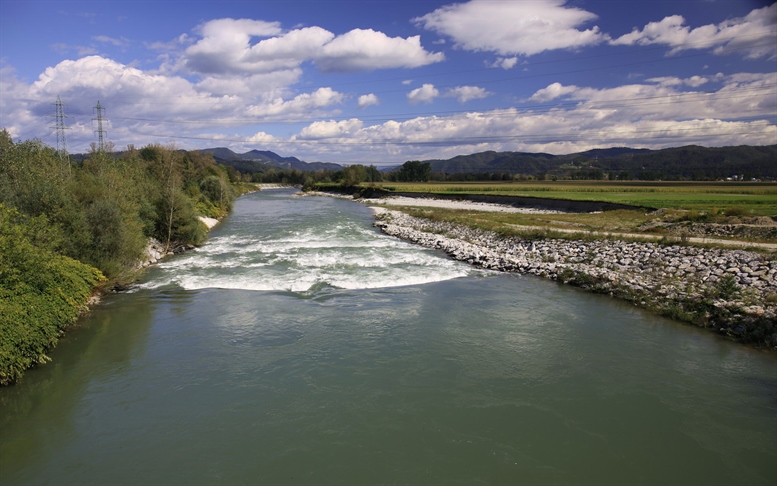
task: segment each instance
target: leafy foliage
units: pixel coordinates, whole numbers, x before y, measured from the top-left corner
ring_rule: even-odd
[[[427,162],[415,161],[407,161],[401,166],[397,176],[397,180],[403,182],[425,182],[430,180],[432,171],[431,164]]]
[[[45,360],[45,350],[54,345],[61,330],[76,318],[95,285],[107,278],[116,286],[132,279],[149,237],[155,237],[171,249],[183,245],[198,245],[205,239],[206,230],[197,216],[222,217],[229,211],[236,193],[232,185],[238,173],[234,169],[218,166],[210,155],[155,145],[125,152],[118,158],[109,153],[95,151],[77,165],[60,158],[55,151],[36,140],[14,143],[6,130],[0,130],[0,384],[16,381],[27,367]]]
[[[96,284],[105,279],[97,269],[51,251],[42,246],[53,241],[46,216],[27,219],[18,212],[0,204],[0,384],[6,384],[19,380],[24,370],[35,364],[47,361],[46,350],[55,344],[62,329],[75,320]]]

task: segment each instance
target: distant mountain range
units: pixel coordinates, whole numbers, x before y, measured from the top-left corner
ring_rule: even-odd
[[[199,151],[203,153],[211,154],[218,163],[231,166],[242,172],[252,172],[265,171],[270,168],[291,169],[296,169],[304,172],[322,170],[339,170],[344,168],[340,165],[332,163],[314,162],[310,163],[302,161],[294,157],[283,157],[273,152],[269,151],[252,150],[242,154],[238,154],[227,148],[220,147],[206,149]]]
[[[761,146],[738,146],[711,148],[691,145],[687,146],[655,150],[620,147],[597,149],[566,155],[554,155],[546,153],[502,152],[490,151],[458,156],[448,159],[434,159],[421,161],[430,163],[433,172],[451,174],[522,174],[536,176],[541,174],[571,178],[579,177],[588,179],[613,175],[617,178],[650,180],[655,179],[679,179],[702,180],[735,178],[744,180],[757,179],[777,179],[777,145]],[[336,163],[306,162],[294,157],[284,157],[270,151],[253,150],[239,155],[226,147],[204,149],[200,151],[212,155],[218,163],[231,166],[242,172],[265,172],[272,169],[294,169],[304,172],[323,170],[339,171],[344,167]],[[89,154],[73,154],[73,160],[80,161],[87,158]],[[383,171],[397,168],[400,164],[383,167]],[[113,157],[120,157],[124,152],[114,152]]]
[[[722,179],[736,177],[741,179],[762,178],[777,178],[777,145],[765,146],[746,146],[711,148],[691,146],[655,150],[620,147],[605,149],[596,149],[568,155],[555,155],[544,153],[498,152],[492,151],[454,157],[446,160],[428,160],[433,171],[450,174],[465,173],[497,173],[536,175],[540,174],[572,176],[579,175],[583,178],[591,178],[597,175],[612,174],[645,180],[656,179]]]
[[[554,155],[546,153],[500,152],[491,151],[459,156],[444,160],[436,159],[422,161],[430,163],[433,172],[452,174],[469,173],[473,174],[492,173],[536,175],[543,174],[569,177],[594,178],[600,175],[614,173],[625,178],[652,179],[722,179],[736,177],[741,179],[762,178],[777,179],[777,145],[765,146],[745,146],[710,148],[698,146],[689,146],[655,150],[620,147],[597,149],[566,155]],[[340,170],[342,165],[320,162],[308,163],[293,157],[283,157],[271,151],[252,150],[243,154],[238,154],[227,148],[212,148],[201,151],[210,154],[219,162],[245,172],[265,171],[272,167],[284,169],[297,169],[301,171]]]

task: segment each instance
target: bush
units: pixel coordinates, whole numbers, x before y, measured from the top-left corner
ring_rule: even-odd
[[[33,244],[43,242],[39,237],[39,228],[47,224],[45,217],[25,221],[19,213],[0,204],[0,384],[5,385],[17,381],[26,369],[36,364],[47,361],[46,351],[55,345],[62,330],[76,319],[89,298],[94,287],[104,279],[99,270],[64,256],[58,255],[46,248]]]

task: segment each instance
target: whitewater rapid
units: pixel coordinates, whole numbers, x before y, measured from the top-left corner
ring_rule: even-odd
[[[353,202],[323,197],[292,198],[292,190],[273,190],[252,194],[238,200],[232,216],[214,230],[208,242],[201,247],[163,262],[151,272],[151,278],[142,284],[140,288],[178,287],[188,290],[211,288],[272,291],[309,292],[328,287],[343,289],[373,289],[430,283],[466,276],[480,271],[448,258],[439,251],[427,250],[383,234],[372,226],[372,214],[368,208]],[[276,204],[280,200],[286,200],[284,205]]]

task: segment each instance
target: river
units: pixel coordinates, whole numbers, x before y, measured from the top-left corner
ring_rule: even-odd
[[[0,389],[0,485],[51,485],[461,484],[592,484],[777,485],[777,355],[731,343],[707,332],[652,315],[627,304],[536,277],[482,271],[384,235],[373,228],[370,208],[350,201],[323,197],[292,197],[292,190],[268,190],[238,198],[233,213],[213,230],[207,245],[150,269],[135,289],[109,296],[63,338],[46,365],[29,371],[18,385]]]

